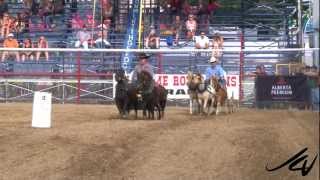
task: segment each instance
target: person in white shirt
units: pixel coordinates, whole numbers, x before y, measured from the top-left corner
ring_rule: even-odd
[[[202,31],[200,36],[197,36],[195,39],[195,48],[198,49],[208,49],[209,47],[209,42],[210,44],[209,38],[204,34],[206,33]]]
[[[86,27],[84,24],[83,28],[78,31],[76,35],[77,41],[75,43],[75,47],[78,48],[82,46],[84,49],[88,49],[88,40],[90,39],[90,35],[88,31],[86,31]]]
[[[100,48],[109,48],[111,46],[110,41],[109,43],[106,37],[107,32],[105,32],[99,31],[98,34],[98,38],[96,39],[94,43],[95,43],[95,47]]]

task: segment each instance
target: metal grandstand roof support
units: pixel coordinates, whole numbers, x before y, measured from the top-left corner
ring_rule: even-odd
[[[96,0],[94,0],[93,3],[93,12],[92,17],[93,15],[93,21],[95,25],[95,20],[96,6]],[[92,26],[91,29],[91,36],[92,40],[94,36],[94,28],[96,27]]]
[[[298,12],[298,37],[297,39],[299,47],[303,48],[304,47],[303,36],[303,31],[302,16],[301,4],[301,0],[296,1],[298,2],[297,4],[298,8],[297,6]]]
[[[239,66],[239,79],[240,77],[239,86],[240,86],[239,89],[240,101],[244,100],[243,99],[244,94],[243,89],[244,71],[244,53],[243,51],[245,47],[245,39],[244,20],[244,2],[245,1],[241,0],[241,32],[240,36],[241,50],[239,60],[240,61]]]
[[[314,47],[312,48],[319,48],[319,0],[313,0],[313,9],[312,13],[313,21],[314,35],[313,33]],[[314,66],[315,64],[318,68],[320,63],[319,58],[319,51],[315,51],[314,54]]]
[[[243,86],[244,76],[244,54],[243,50],[245,46],[244,35],[244,33],[241,33],[240,37],[241,45],[240,57],[239,61],[240,59],[239,68],[239,77],[240,79],[239,84],[240,82],[239,87],[240,85],[239,89],[240,101],[242,101],[244,96]]]
[[[81,81],[81,74],[80,76],[81,72],[81,61],[80,56],[81,58],[81,52],[77,52],[77,104],[81,103],[80,102],[80,93],[81,83],[80,85]]]
[[[143,24],[142,21],[144,20],[142,19],[143,13],[143,6],[145,5],[143,1],[141,0],[139,1],[140,5],[139,9],[140,7],[139,18],[138,33],[138,48],[141,49],[142,47],[142,40],[143,42],[142,38],[143,40],[142,36],[143,26],[142,28]]]

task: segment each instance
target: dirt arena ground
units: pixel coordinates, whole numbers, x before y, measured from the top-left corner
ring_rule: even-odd
[[[314,180],[319,179],[319,158],[310,173],[303,178],[300,171],[288,171],[288,165],[275,172],[269,172],[265,170],[266,165],[274,167],[279,165],[304,148],[308,146],[308,166],[318,152],[319,146],[319,114],[303,111],[266,110],[242,109],[231,115],[223,115],[216,117],[194,116],[188,115],[188,108],[169,107],[164,120],[119,120],[115,106],[105,105],[53,105],[53,127],[49,129],[31,129],[32,104],[0,104],[0,180],[7,180],[109,180],[230,180]]]

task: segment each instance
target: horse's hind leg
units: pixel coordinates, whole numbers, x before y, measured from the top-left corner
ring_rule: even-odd
[[[157,116],[157,120],[160,120],[163,116],[164,110],[163,110],[161,105],[159,104],[156,105],[157,109],[157,112],[155,113],[159,114]]]
[[[123,118],[128,118],[129,111],[128,108],[129,110],[128,106],[128,102],[124,102],[123,109]]]
[[[189,105],[189,111],[192,116],[193,113],[193,100],[194,99],[190,98]]]
[[[203,109],[204,113],[208,115],[209,112],[209,108],[207,107],[208,105],[208,100],[206,99],[204,100]]]

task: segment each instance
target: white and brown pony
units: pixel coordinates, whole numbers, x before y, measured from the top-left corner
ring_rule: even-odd
[[[211,85],[206,86],[204,82],[204,79],[200,73],[194,74],[192,72],[188,72],[187,81],[188,91],[190,98],[190,114],[193,114],[193,107],[194,103],[198,103],[198,112],[202,114],[204,113],[209,115],[211,106],[209,106],[209,102],[213,100],[215,93],[215,89],[210,86]]]
[[[214,100],[212,104],[215,110],[215,114],[218,115],[221,111],[222,107],[224,107],[224,110],[226,113],[225,108],[227,104],[228,110],[227,112],[230,112],[229,107],[229,102],[227,92],[227,90],[222,87],[218,81],[218,79],[214,76],[210,78],[210,83],[215,90]]]

